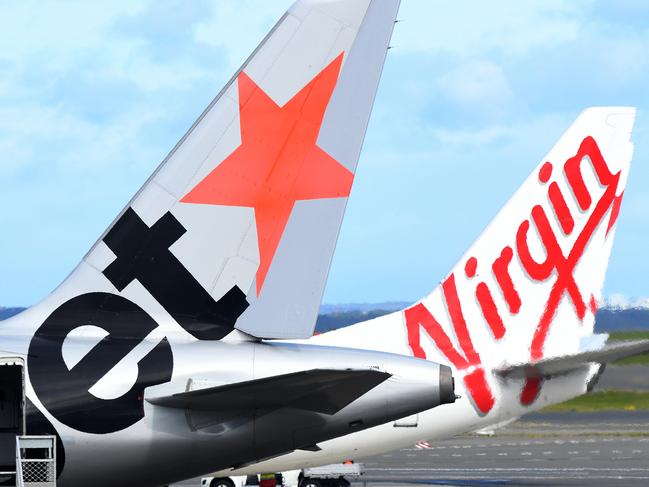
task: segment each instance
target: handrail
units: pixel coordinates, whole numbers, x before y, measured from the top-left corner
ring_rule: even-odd
[[[56,487],[56,436],[16,436],[16,487],[25,487],[25,484],[34,487],[38,486],[49,487]],[[36,458],[29,458],[28,453],[31,450],[39,450],[45,453],[44,458],[38,454]]]
[[[20,436],[16,436],[16,487],[24,487],[24,481],[22,469],[22,461],[20,449]]]

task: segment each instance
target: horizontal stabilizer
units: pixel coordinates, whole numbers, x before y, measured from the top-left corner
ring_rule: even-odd
[[[640,354],[649,352],[649,340],[636,340],[611,343],[598,350],[589,351],[576,354],[550,358],[531,363],[513,365],[494,370],[496,374],[504,378],[519,379],[538,377],[548,377],[565,374],[591,363],[605,363]]]
[[[148,402],[157,406],[202,411],[219,411],[247,409],[253,405],[257,409],[278,409],[284,407],[296,408],[324,414],[333,415],[389,378],[391,374],[371,369],[356,370],[352,369],[315,369],[307,371],[303,371],[181,393],[163,397],[147,398]]]

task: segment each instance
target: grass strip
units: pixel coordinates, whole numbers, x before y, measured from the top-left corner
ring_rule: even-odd
[[[611,341],[632,340],[643,339],[649,339],[649,331],[619,331],[615,332],[611,332],[609,335]]]
[[[543,412],[587,412],[610,411],[626,411],[649,410],[649,392],[621,391],[596,391],[570,400],[560,404],[550,406],[544,409]]]
[[[649,331],[623,331],[619,332],[614,332],[610,333],[609,341],[613,342],[615,341],[649,339]],[[649,365],[649,352],[644,354],[626,358],[613,362],[614,365]]]

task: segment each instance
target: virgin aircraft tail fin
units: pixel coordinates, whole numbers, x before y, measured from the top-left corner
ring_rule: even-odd
[[[550,357],[560,357],[579,353],[581,340],[593,332],[595,313],[601,294],[633,149],[630,137],[636,109],[623,107],[589,108],[582,113],[465,254],[437,289],[419,302],[403,311],[317,337],[318,341],[330,344],[361,344],[365,348],[409,354],[455,366],[477,410],[484,414],[492,409],[495,399],[490,385],[494,379],[484,372],[513,364],[526,364]],[[522,396],[523,402],[535,399],[539,386],[537,381],[527,385]]]
[[[69,277],[42,306],[45,312],[74,297],[92,293],[118,294],[149,313],[174,322],[196,339],[220,339],[236,328],[259,338],[300,338],[312,335],[329,267],[374,100],[400,0],[299,0],[292,6],[177,145]]]
[[[418,356],[425,352],[414,338],[422,327],[437,337],[431,316],[450,326],[459,345],[458,354],[449,353],[458,364],[495,363],[504,359],[510,362],[524,362],[578,351],[581,337],[592,333],[595,313],[601,294],[632,153],[630,135],[635,116],[634,108],[604,107],[585,110],[541,162],[437,289],[419,303],[404,312],[414,353]],[[450,352],[443,340],[435,340],[438,349]]]

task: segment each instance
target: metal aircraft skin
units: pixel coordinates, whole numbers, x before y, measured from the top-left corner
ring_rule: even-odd
[[[451,369],[425,360],[382,352],[263,341],[270,338],[297,339],[311,337],[338,232],[353,179],[399,4],[398,0],[303,0],[295,3],[154,173],[69,277],[41,303],[2,324],[0,342],[3,358],[14,356],[25,365],[26,433],[58,436],[59,486],[118,485],[158,486],[228,467],[239,467],[300,448],[313,449],[322,441],[387,422],[455,400]]]
[[[433,292],[405,310],[323,334],[301,342],[333,346],[350,346],[423,358],[451,366],[457,381],[457,392],[462,399],[413,416],[319,444],[320,450],[311,452],[299,451],[235,471],[224,471],[211,474],[218,477],[263,472],[286,471],[356,459],[421,443],[445,439],[470,431],[492,430],[523,415],[586,393],[596,382],[606,362],[649,351],[649,340],[607,343],[608,335],[594,333],[595,314],[601,294],[633,151],[630,139],[635,117],[634,107],[598,107],[585,109],[485,230]]]

